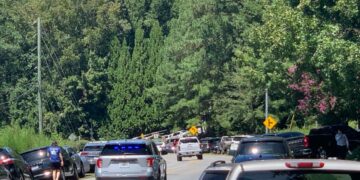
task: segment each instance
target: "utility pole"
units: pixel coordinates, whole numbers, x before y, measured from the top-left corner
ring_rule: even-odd
[[[268,117],[268,90],[266,87],[265,92],[265,119],[269,118]],[[266,131],[266,135],[267,134],[269,130],[267,129],[269,128],[265,127]]]
[[[41,57],[40,59],[41,53],[41,32],[40,19],[38,16],[37,23],[37,45],[38,63],[38,68],[37,66],[38,72],[38,109],[39,127],[39,133],[42,133],[42,109],[41,92]]]

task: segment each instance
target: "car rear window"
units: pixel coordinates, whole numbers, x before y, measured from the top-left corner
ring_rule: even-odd
[[[256,154],[286,154],[286,151],[283,142],[277,141],[264,141],[262,142],[245,142],[240,145],[240,149],[239,154],[243,155]]]
[[[101,155],[149,155],[153,154],[151,152],[150,146],[149,148],[146,144],[109,144],[104,147],[101,153]]]
[[[104,146],[100,145],[95,146],[91,145],[90,146],[86,146],[84,147],[84,151],[101,151],[102,150]]]
[[[291,179],[298,180],[357,180],[360,178],[359,173],[345,172],[322,171],[321,171],[255,171],[251,172],[246,172],[241,174],[237,179],[238,180],[256,180],[260,179],[273,180],[287,180]]]
[[[198,140],[194,138],[187,138],[185,139],[181,139],[180,142],[183,143],[198,143]]]
[[[41,150],[32,151],[21,154],[21,155],[26,162],[32,162],[44,159],[46,158],[47,160],[47,154],[46,149],[39,149]]]
[[[202,177],[201,180],[225,180],[227,176],[229,171],[206,171]]]

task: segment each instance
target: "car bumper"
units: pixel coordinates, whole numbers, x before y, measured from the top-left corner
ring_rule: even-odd
[[[51,179],[52,177],[52,172],[49,168],[48,170],[44,170],[40,172],[34,173],[33,174],[34,179],[39,179],[37,180],[44,179]]]
[[[179,152],[178,151],[177,156],[179,156],[183,157],[190,156],[202,155],[202,151],[189,151],[187,152]]]
[[[109,173],[105,171],[107,170],[103,169],[96,169],[95,171],[95,175],[96,179],[154,179],[154,173],[152,168],[147,168],[140,172],[134,173],[129,174],[120,172],[118,173],[113,173],[115,172]]]

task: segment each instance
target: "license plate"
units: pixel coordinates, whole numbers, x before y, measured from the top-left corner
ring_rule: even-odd
[[[32,169],[30,170],[35,171],[39,169],[39,166],[34,166],[30,168]]]
[[[120,165],[120,168],[128,168],[129,166],[129,162],[122,162],[118,165]]]

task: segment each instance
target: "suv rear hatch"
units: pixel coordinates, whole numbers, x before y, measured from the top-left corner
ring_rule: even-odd
[[[180,142],[179,151],[184,152],[201,151],[199,142],[198,141],[196,138],[186,138],[184,139],[180,139]]]
[[[106,145],[100,155],[100,157],[97,161],[97,168],[101,170],[101,175],[117,176],[121,175],[122,176],[128,176],[142,174],[146,174],[148,168],[153,166],[154,160],[152,156],[151,149],[145,144],[136,144],[131,143],[127,144],[110,144]]]
[[[21,155],[26,162],[31,166],[31,169],[34,174],[36,174],[40,171],[42,171],[46,169],[50,169],[51,168],[51,164],[49,159],[47,155],[47,149],[45,148],[41,149],[39,149],[31,151],[26,152],[21,154]]]

